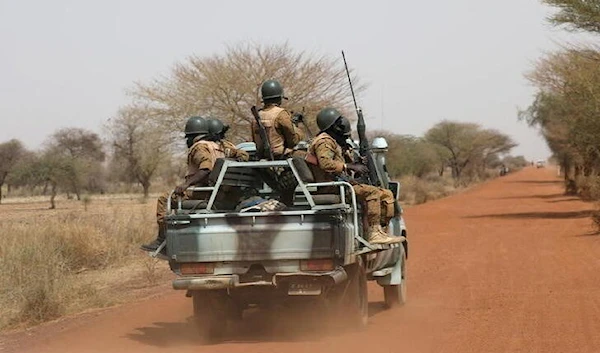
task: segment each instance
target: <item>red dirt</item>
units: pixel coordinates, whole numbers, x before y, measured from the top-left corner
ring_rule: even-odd
[[[369,289],[371,315],[368,328],[364,331],[310,330],[311,325],[293,316],[284,321],[268,313],[250,313],[244,322],[238,323],[225,343],[202,346],[188,321],[191,313],[191,302],[182,292],[169,291],[160,297],[40,326],[31,331],[0,335],[0,351],[5,352],[229,352],[393,352],[600,352],[600,236],[593,235],[589,215],[594,206],[563,195],[560,180],[555,177],[554,169],[528,169],[500,178],[458,195],[405,210],[411,245],[409,261],[409,300],[405,307],[389,311],[382,309],[382,290],[372,282]]]

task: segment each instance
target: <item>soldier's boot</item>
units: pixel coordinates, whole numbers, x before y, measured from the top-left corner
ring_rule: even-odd
[[[400,239],[396,240],[395,237],[391,237],[386,233],[385,233],[380,225],[374,225],[373,227],[372,225],[369,233],[368,242],[374,244],[389,244],[396,243],[400,241]]]
[[[159,225],[158,230],[158,234],[156,239],[150,243],[141,245],[140,248],[145,251],[152,252],[156,251],[165,240],[166,239],[165,234],[166,229],[165,229],[164,225]],[[164,246],[162,250],[164,252],[165,248]]]
[[[291,190],[283,190],[279,198],[279,201],[286,205],[288,207],[293,207],[294,205],[294,194],[295,190],[293,189]]]
[[[389,237],[395,240],[395,244],[397,242],[402,242],[406,241],[406,237],[404,236],[397,236],[390,234],[390,226],[386,226],[382,225],[382,229],[388,236]]]

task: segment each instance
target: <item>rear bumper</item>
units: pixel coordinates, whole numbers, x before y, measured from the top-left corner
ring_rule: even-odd
[[[213,276],[191,277],[181,277],[174,280],[172,284],[174,289],[179,290],[214,290],[256,286],[266,286],[277,287],[278,284],[304,280],[315,280],[322,281],[324,284],[335,285],[344,281],[347,279],[347,274],[343,267],[339,267],[334,270],[329,272],[313,273],[306,272],[284,273],[278,273],[274,275],[272,281],[263,281],[239,283],[239,275],[225,275]]]

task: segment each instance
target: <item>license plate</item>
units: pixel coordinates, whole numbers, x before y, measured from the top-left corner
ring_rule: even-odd
[[[299,296],[304,295],[309,296],[320,295],[322,290],[321,285],[314,283],[290,283],[288,290],[288,295],[297,295]]]

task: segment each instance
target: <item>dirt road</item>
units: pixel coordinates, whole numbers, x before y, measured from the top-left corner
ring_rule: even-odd
[[[592,205],[563,195],[554,170],[529,168],[474,188],[462,194],[408,209],[406,217],[410,231],[411,251],[409,261],[409,303],[401,309],[390,311],[382,310],[382,290],[372,283],[369,289],[371,315],[368,329],[363,332],[311,330],[311,324],[292,318],[283,322],[266,314],[251,313],[245,322],[236,325],[235,332],[224,344],[201,346],[187,321],[191,311],[191,302],[180,292],[168,291],[161,297],[46,325],[25,333],[0,336],[0,351],[49,352],[229,352],[408,352],[600,352],[600,236],[592,235],[589,217]]]

